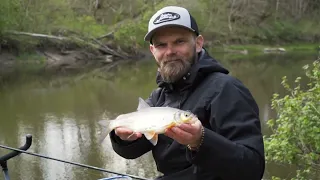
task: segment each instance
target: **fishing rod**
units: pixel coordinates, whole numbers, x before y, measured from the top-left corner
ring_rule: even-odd
[[[5,149],[12,150],[14,151],[8,154],[1,157],[0,158],[0,163],[3,169],[5,176],[5,180],[10,180],[8,172],[7,162],[9,159],[14,157],[22,153],[43,158],[61,162],[78,166],[90,169],[119,175],[123,177],[129,177],[141,180],[148,180],[148,179],[133,175],[115,172],[100,168],[93,166],[83,164],[69,161],[67,161],[51,157],[35,153],[25,151],[31,146],[32,142],[32,137],[31,135],[27,135],[26,137],[26,141],[25,145],[19,148],[14,148],[2,145],[0,145],[0,147]]]
[[[26,141],[25,145],[19,148],[18,151],[15,151],[9,153],[1,157],[0,158],[0,164],[3,170],[5,178],[5,180],[10,180],[9,174],[8,171],[7,161],[12,158],[22,153],[20,152],[19,151],[28,150],[32,143],[32,137],[31,135],[27,135],[26,137]]]

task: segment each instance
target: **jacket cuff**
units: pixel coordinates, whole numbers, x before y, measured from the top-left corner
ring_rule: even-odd
[[[120,139],[120,137],[116,135],[114,130],[112,130],[109,135],[110,135],[110,140],[111,138],[112,143],[114,143],[121,146],[127,146],[135,142],[136,141],[127,141]]]
[[[115,132],[111,132],[110,135],[111,143],[114,150],[117,154],[127,159],[134,159],[140,156],[152,148],[153,146],[144,136],[134,141],[127,141],[121,140],[117,135],[116,137]]]
[[[208,138],[207,135],[208,137],[207,133],[208,135],[208,130],[204,127],[203,126],[204,130],[204,135],[202,143],[200,147],[199,147],[197,151],[193,151],[186,147],[186,156],[188,157],[186,157],[189,162],[194,163],[194,161],[195,161],[202,158],[203,157],[205,157],[205,152],[207,151],[203,150],[208,142],[206,142]]]
[[[113,148],[117,151],[117,150],[121,151],[123,147],[127,147],[124,149],[128,149],[129,151],[133,150],[130,148],[134,148],[136,147],[138,148],[142,146],[145,146],[146,144],[151,145],[151,143],[143,136],[140,138],[136,140],[132,141],[126,141],[121,139],[115,134],[114,130],[110,132],[110,137]]]

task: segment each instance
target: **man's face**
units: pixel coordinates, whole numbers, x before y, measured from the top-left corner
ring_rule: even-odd
[[[165,27],[158,30],[154,35],[152,39],[153,45],[150,45],[150,50],[153,54],[156,60],[158,67],[160,73],[164,80],[171,83],[176,81],[183,77],[189,70],[192,64],[197,58],[197,53],[200,52],[203,44],[203,39],[201,35],[197,37],[190,31],[183,28],[177,27]]]

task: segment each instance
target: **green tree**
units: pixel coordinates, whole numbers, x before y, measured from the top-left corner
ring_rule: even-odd
[[[289,93],[280,99],[279,94],[274,94],[272,101],[272,107],[277,113],[277,118],[269,120],[267,124],[271,128],[272,133],[269,137],[265,136],[266,158],[267,162],[271,162],[289,165],[293,165],[297,167],[296,175],[290,180],[298,180],[313,179],[320,170],[320,63],[318,58],[312,65],[306,65],[302,68],[305,70],[306,77],[310,80],[306,88],[302,88],[301,77],[299,77],[294,81],[297,85],[293,88],[289,86],[287,78],[283,77],[282,85]],[[282,179],[278,177],[272,177],[272,179]]]
[[[19,25],[19,21],[21,8],[20,8],[21,6],[18,0],[13,0],[9,1],[5,0],[6,1],[0,0],[1,5],[0,12],[0,34],[4,31],[8,29],[8,27],[10,27],[17,28]]]

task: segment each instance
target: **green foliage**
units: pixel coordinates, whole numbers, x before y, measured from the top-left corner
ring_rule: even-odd
[[[197,20],[201,33],[205,36],[207,41],[212,41],[221,44],[249,44],[274,43],[274,44],[298,42],[302,41],[311,42],[318,42],[320,35],[320,24],[317,17],[320,15],[320,2],[311,0],[301,1],[282,0],[281,2],[272,0],[202,0],[198,1],[186,0],[156,0],[148,1],[144,0],[126,1],[126,2],[114,0],[107,1],[97,0],[49,0],[45,1],[35,0],[0,0],[1,5],[0,12],[0,34],[7,30],[25,31],[35,33],[60,34],[66,34],[75,33],[79,35],[92,36],[97,37],[110,32],[114,30],[116,43],[122,45],[133,47],[137,49],[147,47],[148,43],[143,42],[143,38],[147,30],[148,20],[155,11],[166,5],[177,5],[185,7],[189,9]]]
[[[18,27],[19,25],[18,20],[20,17],[21,6],[20,5],[19,0],[0,0],[1,5],[0,12],[0,34],[3,34],[1,33],[9,28],[7,27]]]
[[[41,1],[37,0],[33,1],[29,0],[23,1],[14,0],[10,1],[5,0],[2,3],[3,8],[0,8],[0,32],[6,30],[14,30],[30,32],[35,33],[60,34],[65,31],[78,33],[79,34],[94,36],[99,36],[106,32],[106,26],[98,24],[96,20],[92,15],[83,14],[77,14],[77,12],[73,10],[73,6],[69,5],[71,1],[65,0],[55,0]]]
[[[288,42],[296,40],[300,38],[301,33],[294,23],[286,21],[272,21],[266,26],[268,27],[263,27],[262,26],[261,31],[264,36],[264,41],[275,42]]]
[[[145,13],[141,20],[137,21],[132,21],[127,23],[120,27],[118,31],[115,32],[115,39],[117,42],[118,43],[125,46],[133,46],[136,48],[146,47],[147,42],[146,44],[143,40],[145,35],[147,31],[149,18],[153,15],[151,13],[149,10],[149,13]]]
[[[292,178],[292,180],[301,180],[313,178],[316,172],[319,172],[320,168],[320,102],[320,64],[318,59],[311,66],[306,64],[303,68],[305,71],[306,76],[310,81],[305,89],[299,81],[303,78],[299,77],[295,80],[296,87],[292,88],[289,84],[287,79],[284,75],[282,84],[289,94],[281,98],[279,94],[274,94],[272,101],[272,107],[277,113],[277,119],[272,119],[267,122],[268,126],[272,129],[272,134],[269,138],[265,136],[266,159],[268,162],[272,162],[284,164],[296,165],[297,167],[296,177]],[[281,179],[278,177],[273,177],[274,180]]]
[[[101,36],[102,35],[106,32],[107,26],[98,24],[94,18],[94,17],[88,15],[85,15],[81,16],[75,16],[67,18],[57,18],[54,23],[54,27],[57,31],[61,30],[65,30],[78,33],[79,34],[90,37],[90,36],[95,37]]]

